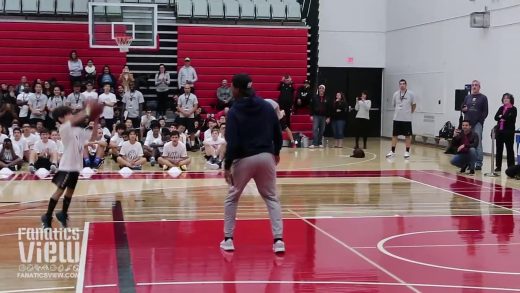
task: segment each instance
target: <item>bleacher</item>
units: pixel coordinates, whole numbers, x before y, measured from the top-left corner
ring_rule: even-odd
[[[301,5],[295,0],[176,0],[177,14],[177,18],[200,19],[214,19],[237,20],[283,21],[301,21]]]
[[[45,80],[55,77],[59,83],[69,88],[69,80],[67,62],[71,50],[75,49],[85,66],[89,58],[94,60],[98,72],[102,71],[103,65],[108,64],[116,75],[120,73],[122,67],[126,62],[126,54],[122,53],[115,49],[89,49],[88,34],[88,27],[86,23],[68,23],[60,22],[48,23],[26,22],[0,22],[0,40],[10,40],[0,42],[0,81],[12,84],[18,84],[21,76],[25,75],[31,82],[37,78]]]

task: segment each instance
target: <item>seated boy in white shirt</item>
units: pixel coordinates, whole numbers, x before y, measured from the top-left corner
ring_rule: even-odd
[[[83,157],[84,163],[84,167],[88,167],[96,169],[100,168],[104,161],[104,157],[106,146],[107,148],[107,143],[104,137],[102,128],[98,128],[96,131],[96,136],[95,141],[90,141],[85,144]]]
[[[148,131],[144,144],[144,154],[146,158],[149,158],[151,166],[155,166],[156,160],[160,155],[164,144],[161,136],[160,127],[158,121],[153,121],[151,127],[152,129]]]
[[[127,167],[134,170],[141,170],[144,163],[146,163],[146,159],[144,156],[143,149],[141,145],[137,140],[137,130],[129,130],[129,140],[124,142],[123,143],[120,150],[119,155],[117,158],[117,162],[120,168]]]
[[[171,141],[165,144],[163,150],[162,156],[158,158],[159,165],[162,165],[164,170],[174,167],[179,167],[181,170],[186,171],[188,166],[191,162],[191,158],[189,158],[187,152],[186,147],[184,143],[180,142],[180,135],[178,131],[171,131]]]
[[[225,139],[220,136],[220,131],[218,127],[213,127],[211,134],[211,138],[204,140],[204,146],[205,156],[207,160],[206,166],[210,169],[216,170],[222,168],[222,160],[224,159],[226,147],[226,143]]]
[[[41,168],[47,169],[53,173],[57,171],[58,152],[57,147],[55,142],[49,139],[49,132],[45,129],[40,130],[40,140],[35,143],[30,155],[29,164],[29,171],[32,173]]]
[[[64,147],[59,134],[58,130],[52,130],[51,133],[51,140],[55,142],[57,147],[58,156],[57,163],[58,161],[58,166],[64,151]]]

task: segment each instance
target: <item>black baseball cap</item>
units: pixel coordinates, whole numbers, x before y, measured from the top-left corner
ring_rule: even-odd
[[[11,139],[9,138],[5,138],[3,142],[3,143],[10,142],[12,143]]]
[[[248,97],[253,95],[254,91],[252,87],[252,81],[251,77],[247,74],[243,73],[239,74],[237,74],[233,76],[232,81],[233,87],[240,89],[242,93],[243,93]]]

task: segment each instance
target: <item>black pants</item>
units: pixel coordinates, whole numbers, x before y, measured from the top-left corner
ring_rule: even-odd
[[[166,91],[164,92],[157,92],[158,107],[157,108],[157,115],[162,116],[164,116],[166,112],[170,107],[170,102],[168,97],[169,93],[170,92]]]
[[[367,133],[368,133],[367,129],[369,121],[368,119],[360,118],[356,118],[355,121],[355,147],[358,148],[359,146],[359,138],[362,137],[363,139],[363,148],[366,149],[367,141]]]
[[[110,119],[104,118],[105,122],[105,126],[109,129],[110,132],[112,132],[115,119],[114,118]]]
[[[285,115],[282,119],[284,120],[286,126],[290,129],[291,127],[291,108],[290,106],[286,108],[280,108],[281,111],[282,109],[285,113]]]
[[[514,142],[514,133],[504,133],[497,130],[496,137],[496,146],[497,150],[496,157],[496,168],[501,169],[502,164],[503,152],[504,143],[506,147],[507,159],[507,164],[508,168],[515,165]]]

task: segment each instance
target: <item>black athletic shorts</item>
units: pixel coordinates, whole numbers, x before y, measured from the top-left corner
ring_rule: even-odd
[[[194,121],[195,123],[195,118],[191,118],[177,117],[175,121],[178,125],[184,125],[188,131],[188,134],[192,134],[195,132]]]
[[[53,183],[60,189],[70,188],[71,189],[75,189],[76,186],[78,181],[79,176],[79,172],[58,171],[54,176],[52,180]]]
[[[411,136],[412,134],[412,122],[408,121],[393,121],[393,136],[397,136],[401,135],[406,136]]]

